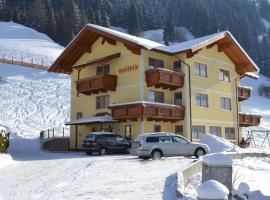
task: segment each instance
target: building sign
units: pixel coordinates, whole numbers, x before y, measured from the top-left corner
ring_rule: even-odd
[[[120,75],[123,74],[131,72],[138,70],[138,65],[136,64],[132,65],[128,65],[124,67],[121,67],[118,71],[118,72]]]

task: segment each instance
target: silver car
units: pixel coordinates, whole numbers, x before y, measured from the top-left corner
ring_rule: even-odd
[[[198,157],[206,154],[210,152],[209,147],[205,144],[198,143],[189,141],[185,138],[181,136],[175,134],[169,133],[152,133],[150,134],[142,134],[137,137],[135,141],[136,151],[136,155],[140,158],[144,159],[148,159],[152,157],[154,159],[160,159],[161,157],[178,156],[194,156],[198,158]]]

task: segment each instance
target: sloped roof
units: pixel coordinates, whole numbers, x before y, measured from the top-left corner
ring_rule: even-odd
[[[258,73],[259,69],[258,67],[232,35],[229,31],[225,31],[202,37],[191,40],[184,42],[178,43],[168,46],[146,39],[138,37],[107,28],[92,24],[87,24],[80,32],[71,42],[63,52],[52,65],[49,70],[53,72],[67,73],[71,74],[72,70],[71,68],[81,55],[85,52],[91,52],[91,47],[94,42],[100,37],[112,44],[115,44],[115,41],[119,41],[125,44],[128,49],[135,53],[140,54],[140,49],[145,49],[167,54],[172,55],[182,52],[188,52],[192,55],[196,54],[200,49],[216,44],[220,47],[220,51],[224,51],[227,55],[234,63],[237,67],[238,73],[243,74],[246,72],[253,72]]]

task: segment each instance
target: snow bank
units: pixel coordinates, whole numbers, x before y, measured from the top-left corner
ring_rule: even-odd
[[[215,135],[206,134],[201,137],[200,142],[201,143],[207,144],[209,146],[210,150],[211,153],[224,152],[231,152],[238,151],[239,149],[238,147],[227,140],[226,139],[215,136]]]
[[[14,162],[12,158],[9,154],[1,154],[0,152],[0,170],[5,167],[9,165]]]
[[[197,189],[198,196],[203,199],[225,199],[229,193],[229,191],[226,186],[225,186],[217,181],[213,180],[209,180],[201,184]]]

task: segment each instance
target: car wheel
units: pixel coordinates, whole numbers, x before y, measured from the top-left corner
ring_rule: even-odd
[[[130,150],[131,152],[130,148],[127,148],[126,150],[126,154],[130,154]]]
[[[162,155],[161,151],[157,150],[154,150],[152,153],[152,158],[153,160],[157,160],[161,159]]]
[[[100,155],[102,156],[106,154],[106,149],[105,148],[101,148],[99,152]]]
[[[197,148],[194,154],[195,157],[197,158],[206,154],[205,150],[202,148]]]
[[[92,155],[92,151],[87,151],[86,154],[88,155]]]

